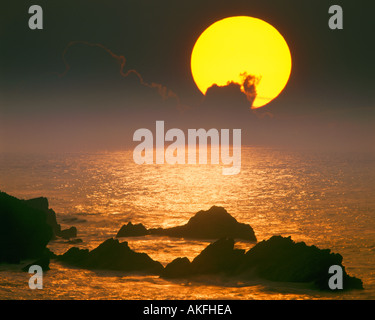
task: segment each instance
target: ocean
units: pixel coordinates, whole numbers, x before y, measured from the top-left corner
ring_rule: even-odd
[[[158,277],[107,271],[89,271],[71,267],[52,261],[51,268],[44,276],[44,289],[31,291],[28,286],[29,274],[21,271],[19,265],[0,265],[0,299],[375,299],[375,153],[293,151],[273,148],[243,147],[241,172],[237,175],[228,176],[222,175],[222,165],[201,165],[138,165],[134,163],[131,150],[112,152],[54,154],[10,154],[0,153],[0,190],[22,199],[44,196],[48,198],[50,207],[57,213],[58,222],[65,228],[74,225],[78,230],[78,237],[84,241],[75,246],[92,249],[108,238],[114,237],[122,225],[130,221],[143,224],[147,227],[168,227],[184,224],[198,211],[207,210],[213,205],[222,206],[240,222],[248,223],[252,226],[259,242],[274,235],[291,236],[293,240],[328,249],[343,256],[343,263],[348,273],[363,280],[365,290],[344,292],[322,292],[314,290],[304,284],[278,283],[261,280],[248,281],[219,277],[194,278],[187,280],[165,280]],[[191,260],[211,242],[152,236],[120,239],[128,242],[130,247],[138,252],[144,252],[165,265],[178,257],[186,256]],[[61,239],[50,243],[49,248],[57,254],[65,253],[72,245]],[[249,250],[255,243],[240,241],[235,246]]]

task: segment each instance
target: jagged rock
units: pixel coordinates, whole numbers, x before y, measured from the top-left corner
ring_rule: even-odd
[[[72,248],[62,255],[58,257],[59,260],[83,268],[92,269],[115,270],[129,272],[138,272],[156,274],[160,274],[164,268],[159,262],[152,260],[146,253],[138,253],[130,249],[127,242],[120,243],[117,239],[108,239],[91,251],[76,248]]]
[[[232,239],[222,238],[209,245],[196,257],[195,257],[191,263],[187,258],[179,258],[174,260],[165,267],[162,277],[169,278],[176,278],[187,277],[195,275],[220,274],[218,273],[229,275],[234,274],[245,255],[245,250],[238,249],[234,249],[234,240]]]
[[[39,198],[35,198],[27,200],[22,200],[28,205],[36,209],[46,212],[49,210],[49,206],[48,199],[44,197],[37,197]]]
[[[56,236],[59,236],[61,232],[61,225],[57,223],[57,219],[55,211],[51,209],[48,209],[47,212],[47,222],[52,228],[55,240]]]
[[[47,222],[51,227],[53,231],[53,238],[51,239],[56,239],[56,237],[60,237],[64,239],[68,239],[73,238],[77,236],[77,229],[76,227],[72,227],[68,229],[63,230],[62,231],[61,226],[57,221],[56,214],[53,209],[49,209],[49,206],[48,199],[44,197],[39,197],[37,198],[30,199],[28,200],[24,200],[25,203],[33,208],[41,210],[45,212],[47,217]]]
[[[340,265],[343,269],[343,275],[344,289],[363,289],[362,280],[349,276],[342,265],[343,257],[339,254],[332,253],[329,249],[320,249],[315,246],[308,246],[303,242],[295,243],[290,237],[274,236],[268,240],[260,242],[246,253],[245,257],[241,265],[241,272],[250,271],[262,278],[273,281],[290,282],[299,282],[312,283],[319,289],[324,290],[328,290],[328,282],[331,275],[327,272],[332,265]]]
[[[77,239],[74,239],[67,241],[67,243],[72,244],[78,244],[83,242],[83,240],[79,238],[75,238]]]
[[[190,260],[186,257],[182,257],[184,258],[177,258],[167,265],[164,269],[161,275],[162,277],[167,278],[183,278],[191,275],[192,273],[192,269]]]
[[[241,263],[245,253],[245,250],[239,249],[234,249],[234,240],[230,239],[222,238],[211,244],[206,247],[198,256],[194,258],[192,262],[192,266],[193,274],[209,274],[220,273],[233,274]]]
[[[44,252],[48,243],[52,237],[52,229],[47,223],[47,217],[45,211],[28,205],[25,201],[13,197],[3,192],[0,192],[0,263],[20,263],[20,260],[40,258]]]
[[[123,225],[119,231],[116,236],[116,238],[123,237],[132,237],[148,235],[149,233],[149,231],[145,228],[143,224],[137,224],[133,225],[130,221],[127,225]]]
[[[44,254],[49,255],[47,256],[51,259],[54,259],[58,256],[48,248],[46,248]]]
[[[343,270],[343,286],[344,290],[356,289],[363,289],[363,285],[361,280],[350,276],[346,273],[345,268],[342,264],[342,255],[333,253],[328,249],[320,249],[315,246],[308,246],[303,242],[295,243],[290,237],[286,238],[279,236],[274,236],[267,240],[259,243],[245,253],[244,250],[235,249],[233,239],[221,239],[209,245],[190,263],[187,258],[180,258],[173,261],[165,267],[164,271],[161,276],[167,278],[183,278],[198,275],[221,274],[247,279],[261,278],[272,281],[279,282],[291,282],[310,283],[320,290],[329,290],[328,285],[329,279],[332,275],[328,273],[329,268],[333,265],[341,266]]]
[[[23,268],[22,269],[23,271],[28,272],[31,266],[36,265],[40,266],[42,268],[43,272],[50,270],[49,263],[50,265],[50,257],[48,253],[45,253],[41,258],[34,262],[30,264],[29,264]]]
[[[63,230],[57,235],[60,237],[64,239],[68,239],[77,237],[77,228],[75,227],[71,227],[68,229]]]
[[[201,210],[197,213],[184,225],[164,229],[162,228],[155,228],[147,230],[142,224],[134,225],[130,223],[122,227],[118,233],[117,237],[124,236],[140,236],[150,234],[167,236],[184,238],[207,239],[218,239],[226,237],[252,241],[256,241],[256,237],[251,225],[240,223],[223,208],[214,206],[206,211]]]
[[[87,257],[88,259],[89,251],[88,249],[80,249],[76,247],[72,247],[66,252],[63,255],[57,256],[57,260],[59,260],[75,266],[80,266],[80,265]]]
[[[188,238],[209,239],[218,239],[226,237],[253,241],[257,241],[253,230],[250,225],[237,222],[237,220],[233,217],[222,207],[213,206],[209,210],[205,211],[202,210],[195,214],[185,225],[164,229],[159,228],[149,230],[151,234],[167,235],[168,236]]]
[[[51,209],[49,209],[49,206],[48,199],[44,197],[37,197],[39,198],[35,198],[27,200],[23,200],[27,205],[34,208],[46,212],[47,222],[51,227],[53,231],[53,240],[61,231],[61,227],[57,222],[56,213]]]

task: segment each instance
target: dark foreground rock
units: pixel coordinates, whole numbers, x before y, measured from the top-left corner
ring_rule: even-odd
[[[156,228],[147,230],[142,224],[134,225],[130,224],[123,226],[116,237],[139,236],[150,234],[184,238],[199,239],[218,239],[226,237],[251,241],[256,241],[256,237],[251,225],[240,223],[233,217],[222,207],[213,206],[209,210],[205,211],[202,210],[197,213],[184,225],[164,229],[162,228]]]
[[[350,276],[346,273],[345,268],[342,264],[343,258],[340,254],[333,253],[328,249],[320,249],[315,246],[308,246],[303,242],[296,243],[289,237],[274,236],[266,241],[262,241],[246,253],[245,258],[241,266],[241,271],[253,270],[259,277],[272,281],[313,283],[318,288],[322,290],[329,290],[328,284],[329,279],[332,275],[328,273],[329,268],[334,265],[342,266],[343,271],[343,285],[344,289],[363,289],[363,285],[361,280]]]
[[[222,274],[229,275],[234,274],[238,267],[242,262],[246,250],[234,249],[234,240],[223,238],[209,245],[191,262],[186,258],[177,258],[167,265],[163,271],[162,277],[167,278],[175,278],[188,277],[194,275],[199,275]]]
[[[23,271],[28,272],[29,272],[30,267],[34,265],[40,266],[42,268],[43,272],[50,270],[49,263],[50,265],[50,257],[48,253],[45,253],[41,258],[22,268]]]
[[[34,208],[46,212],[47,222],[51,227],[53,231],[53,239],[56,239],[56,236],[67,240],[73,238],[77,237],[77,227],[71,227],[68,229],[62,230],[61,225],[57,221],[56,214],[53,209],[50,209],[49,206],[48,199],[44,197],[40,197],[23,201],[27,204],[27,205]]]
[[[35,207],[30,206],[24,201],[8,195],[0,191],[0,263],[19,263],[23,260],[30,259],[38,259],[45,253],[46,246],[53,236],[53,232],[51,227],[47,222],[47,215],[45,211]]]
[[[260,242],[247,252],[234,248],[234,241],[231,239],[221,239],[211,244],[206,248],[190,263],[187,258],[182,258],[176,259],[166,266],[162,273],[162,277],[167,278],[183,278],[196,275],[221,274],[248,279],[261,278],[272,281],[281,282],[288,282],[311,283],[318,289],[323,290],[329,290],[328,283],[329,279],[332,275],[327,272],[332,265],[340,265],[343,269],[343,284],[344,290],[355,289],[363,289],[363,285],[361,280],[357,278],[349,276],[346,272],[342,264],[342,255],[331,253],[329,249],[322,250],[314,246],[308,246],[303,242],[295,243],[290,237],[286,238],[279,236],[274,236],[268,240]]]
[[[177,258],[167,265],[163,271],[162,272],[161,276],[165,278],[183,278],[192,275],[192,268],[190,260],[186,257],[182,258]]]
[[[198,256],[193,259],[192,264],[192,272],[195,274],[209,274],[224,273],[229,275],[234,273],[238,267],[242,262],[243,257],[245,253],[245,250],[237,249],[233,248],[235,243],[233,239],[222,238],[206,247]]]
[[[97,247],[91,251],[74,247],[70,249],[65,253],[56,259],[71,265],[83,268],[95,270],[112,270],[128,272],[140,272],[150,274],[160,274],[164,267],[158,262],[153,260],[146,253],[138,253],[130,249],[127,242],[120,243],[117,239],[108,239]]]

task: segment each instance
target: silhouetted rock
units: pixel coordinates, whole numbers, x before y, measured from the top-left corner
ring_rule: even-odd
[[[238,249],[234,249],[234,240],[232,239],[222,238],[209,245],[191,262],[186,258],[178,258],[174,260],[166,266],[161,276],[165,278],[176,278],[187,277],[197,275],[221,274],[230,275],[235,274],[245,255],[245,250]]]
[[[46,212],[49,210],[49,206],[48,199],[44,197],[39,197],[37,198],[30,199],[28,200],[24,200],[26,204],[36,209]]]
[[[69,224],[74,223],[86,223],[87,221],[86,219],[82,219],[75,217],[66,217],[62,219],[64,222]]]
[[[119,231],[116,236],[117,238],[122,237],[132,237],[148,235],[149,233],[149,231],[145,228],[143,224],[137,224],[133,225],[130,221],[127,225],[123,225]]]
[[[48,254],[46,252],[41,258],[34,262],[30,264],[21,269],[24,271],[28,273],[31,266],[36,265],[40,266],[42,268],[43,272],[50,270],[49,263],[50,265],[50,258]]]
[[[48,248],[46,248],[43,254],[43,257],[46,253],[50,259],[54,259],[58,256]]]
[[[28,259],[40,258],[45,251],[46,246],[52,237],[52,229],[47,223],[47,216],[45,211],[38,208],[30,206],[25,202],[0,191],[0,263],[20,263],[21,260]]]
[[[148,229],[151,234],[163,235],[176,237],[204,239],[218,239],[227,237],[252,241],[257,241],[253,230],[250,225],[237,222],[237,220],[233,217],[222,207],[213,206],[209,210],[205,211],[202,210],[195,214],[185,225],[164,229],[160,228],[154,229]]]
[[[245,253],[245,250],[238,249],[234,249],[234,239],[229,239],[223,238],[211,244],[204,249],[192,262],[192,270],[193,274],[211,274],[220,273],[233,274],[241,263]]]
[[[66,252],[63,255],[57,256],[57,260],[59,260],[65,262],[69,264],[78,266],[82,262],[87,258],[89,254],[89,250],[87,249],[80,249],[76,247],[72,247]]]
[[[328,271],[332,265],[337,265],[342,267],[343,271],[343,286],[344,290],[355,289],[363,289],[362,280],[349,276],[342,265],[342,255],[331,253],[329,249],[322,250],[314,246],[308,246],[303,242],[295,243],[290,237],[286,238],[279,236],[274,236],[268,240],[260,242],[247,252],[234,248],[234,240],[224,238],[216,241],[208,246],[190,263],[187,258],[180,258],[176,259],[166,266],[161,276],[165,278],[184,278],[192,276],[201,275],[221,274],[231,276],[248,279],[261,278],[277,282],[289,282],[312,283],[317,289],[324,290],[329,290],[328,285],[329,279],[332,275]]]
[[[269,240],[260,242],[246,253],[245,257],[241,266],[241,272],[250,272],[262,278],[273,281],[314,283],[316,287],[322,290],[329,290],[328,285],[329,278],[333,276],[327,272],[332,265],[340,265],[343,269],[344,278],[343,276],[344,289],[363,289],[362,280],[349,276],[342,265],[343,257],[339,254],[332,253],[329,249],[320,249],[315,246],[308,246],[303,242],[295,243],[290,237],[273,236]]]
[[[79,238],[75,238],[77,239],[74,239],[67,241],[67,243],[72,244],[78,244],[83,242],[83,240]]]
[[[44,197],[37,197],[39,198],[35,198],[27,200],[23,200],[27,205],[34,208],[46,212],[47,222],[51,227],[53,231],[53,239],[55,239],[57,234],[58,235],[61,231],[61,227],[57,222],[56,213],[51,209],[49,209],[49,206],[48,199]]]
[[[167,265],[164,269],[161,275],[162,277],[167,278],[184,278],[189,276],[192,275],[192,270],[191,263],[187,257],[183,257],[185,258],[177,258]]]
[[[82,268],[91,269],[114,270],[129,272],[138,272],[156,274],[160,274],[164,268],[159,262],[152,260],[146,253],[138,253],[130,249],[127,242],[120,243],[117,239],[108,239],[91,251],[84,249],[72,248],[62,255],[58,257],[59,260]]]
[[[122,227],[117,234],[116,237],[123,237],[142,236],[150,234],[184,238],[203,239],[219,239],[225,237],[233,238],[251,241],[256,241],[256,237],[254,232],[250,225],[237,222],[237,220],[228,213],[224,208],[213,206],[209,210],[205,211],[202,210],[197,213],[184,225],[164,229],[159,227],[159,228],[146,229],[143,224],[138,224],[134,225],[130,222]]]
[[[56,236],[59,236],[61,232],[61,225],[57,223],[57,219],[55,211],[51,209],[49,209],[45,212],[47,212],[47,222],[52,228],[55,240]]]
[[[56,239],[56,237],[60,237],[64,239],[68,239],[72,238],[77,237],[77,229],[76,227],[72,227],[68,229],[63,230],[61,229],[61,225],[57,223],[56,213],[51,209],[49,207],[48,199],[44,197],[38,197],[40,198],[35,198],[27,200],[24,200],[26,204],[34,208],[41,210],[45,212],[47,217],[47,222],[51,227],[53,231],[53,239]]]
[[[59,235],[60,237],[64,239],[68,239],[77,237],[77,228],[75,227],[71,227],[68,229],[62,230]]]

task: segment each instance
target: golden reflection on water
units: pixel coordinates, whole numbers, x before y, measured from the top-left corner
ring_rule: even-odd
[[[289,152],[260,148],[243,148],[241,174],[230,176],[222,175],[221,165],[137,165],[133,162],[132,151],[89,154],[51,155],[22,158],[3,157],[0,161],[0,172],[3,190],[17,197],[28,198],[44,195],[49,198],[50,205],[58,214],[59,221],[65,227],[76,225],[83,242],[79,247],[92,249],[108,238],[113,237],[125,222],[142,223],[147,227],[169,227],[183,224],[199,210],[207,210],[213,205],[222,206],[240,222],[248,223],[252,226],[259,241],[266,239],[275,234],[290,236],[296,241],[302,241],[341,253],[344,257],[344,264],[349,272],[363,279],[369,290],[343,297],[375,297],[375,183],[374,157],[336,154],[331,155]],[[229,281],[225,283],[213,278],[210,283],[176,283],[152,277],[128,276],[71,269],[53,263],[54,270],[49,271],[50,286],[48,290],[57,298],[147,298],[182,298],[203,299],[207,298],[276,299],[315,298],[323,295],[286,285],[281,286],[259,283],[244,286]],[[177,257],[187,256],[191,261],[209,242],[149,236],[125,239],[134,250],[144,252],[165,265]],[[55,241],[50,246],[55,253],[64,253],[69,246],[62,241]],[[75,224],[63,221],[71,216],[87,221]],[[247,250],[254,244],[240,241],[237,246]],[[16,294],[23,295],[20,284],[18,290],[8,290],[7,295]],[[13,273],[8,276],[8,284],[19,276]]]
[[[146,276],[130,274],[125,275],[121,272],[93,271],[66,267],[56,263],[51,263],[51,270],[44,275],[44,285],[43,290],[29,290],[27,282],[28,274],[12,271],[4,271],[0,270],[2,276],[0,280],[0,297],[10,299],[62,299],[66,300],[81,299],[101,300],[105,299],[128,299],[132,300],[143,299],[167,300],[182,299],[299,299],[319,299],[319,294],[304,287],[281,283],[275,288],[272,283],[262,282],[242,283],[238,281],[214,276],[202,279],[197,278],[188,280],[165,280],[155,276]]]

